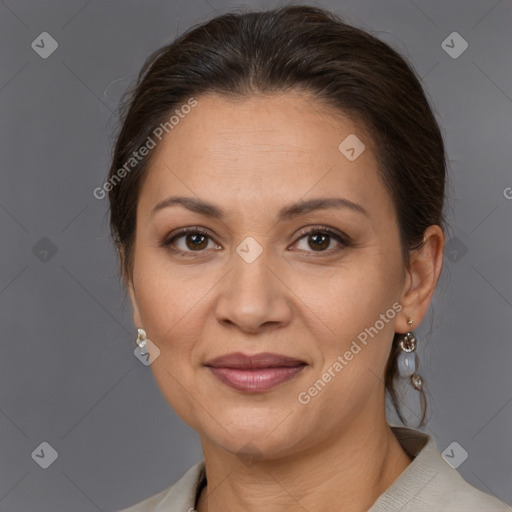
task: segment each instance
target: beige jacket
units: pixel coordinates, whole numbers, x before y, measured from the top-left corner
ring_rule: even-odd
[[[406,452],[415,458],[386,491],[381,495],[367,512],[512,512],[512,508],[496,498],[477,489],[468,483],[443,459],[433,439],[428,435],[417,430],[405,427],[392,427],[390,427]],[[198,491],[205,476],[204,460],[201,460],[188,470],[176,483],[157,494],[121,512],[194,512]]]

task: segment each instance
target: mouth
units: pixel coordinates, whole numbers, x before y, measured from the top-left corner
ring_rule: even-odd
[[[222,382],[230,387],[240,391],[257,393],[267,391],[291,379],[301,372],[308,365],[304,361],[278,354],[266,353],[247,355],[240,353],[232,353],[207,361],[204,365]]]

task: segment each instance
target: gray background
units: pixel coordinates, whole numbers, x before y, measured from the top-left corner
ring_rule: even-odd
[[[243,4],[219,0],[162,1],[11,0],[0,2],[0,113],[1,145],[0,228],[1,232],[0,279],[1,356],[0,363],[0,508],[2,512],[116,511],[167,487],[202,456],[197,435],[174,414],[161,395],[150,370],[134,357],[135,333],[128,301],[124,301],[105,215],[107,202],[93,198],[92,190],[103,183],[107,171],[119,97],[134,78],[146,56],[192,25]],[[310,2],[332,9],[389,43],[410,59],[422,78],[445,135],[450,162],[449,232],[445,268],[430,316],[417,332],[420,343],[420,368],[428,387],[431,417],[425,430],[434,437],[441,451],[456,440],[470,455],[458,470],[470,483],[512,505],[512,347],[510,340],[512,297],[512,199],[511,151],[512,89],[512,7],[509,1],[415,1],[368,0]],[[58,452],[58,459],[47,469],[42,469],[30,455],[45,440]],[[440,44],[455,30],[470,44],[459,58],[449,56]],[[30,45],[45,30],[58,42],[58,49],[45,60]],[[404,406],[413,423],[419,407],[411,396]],[[272,7],[279,3],[254,1],[244,5],[257,8]]]

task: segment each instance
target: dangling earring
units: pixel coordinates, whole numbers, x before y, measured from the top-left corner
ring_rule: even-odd
[[[409,378],[412,386],[417,390],[421,392],[423,389],[423,379],[416,371],[418,364],[418,359],[415,352],[417,345],[417,340],[412,332],[407,332],[402,338],[399,343],[401,350],[401,352],[398,358],[399,375],[404,378]],[[412,325],[413,321],[410,317],[407,325]]]
[[[138,330],[138,335],[136,341],[137,344],[141,350],[141,355],[146,355],[147,353],[146,333],[144,329],[140,328]]]

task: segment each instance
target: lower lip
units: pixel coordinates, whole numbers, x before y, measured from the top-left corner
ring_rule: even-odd
[[[276,367],[246,370],[220,367],[208,367],[211,372],[220,380],[227,385],[235,389],[246,392],[261,392],[269,390],[284,382],[289,380],[302,371],[305,365],[293,367]]]

